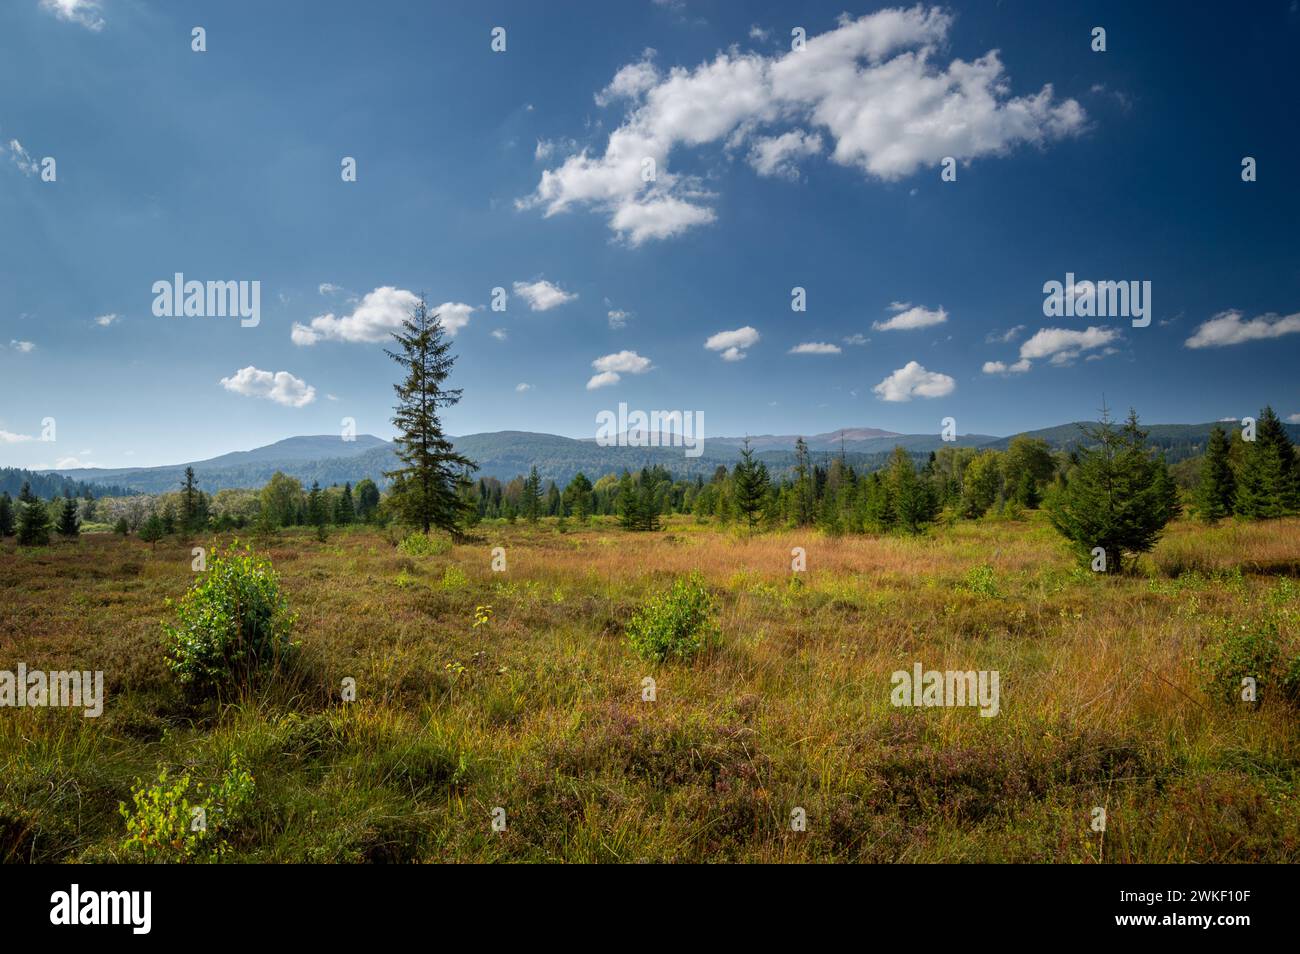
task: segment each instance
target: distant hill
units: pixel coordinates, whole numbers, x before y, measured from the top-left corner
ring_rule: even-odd
[[[701,456],[687,458],[682,447],[602,447],[593,440],[522,431],[499,431],[452,438],[456,449],[481,465],[475,476],[493,477],[505,481],[537,467],[542,480],[564,484],[580,471],[593,480],[608,474],[660,464],[679,478],[710,477],[718,466],[731,466],[739,457],[744,437],[706,437]],[[325,486],[369,478],[383,485],[383,473],[396,468],[393,444],[368,434],[346,442],[336,435],[292,437],[266,446],[192,462],[200,488],[210,492],[229,487],[261,487],[277,469],[309,485],[314,480]],[[936,434],[899,434],[872,428],[850,428],[805,437],[814,461],[822,465],[843,451],[846,461],[861,471],[882,467],[895,446],[901,446],[919,460],[945,446],[1005,449],[1014,436],[964,435],[947,444]],[[115,469],[82,469],[51,472],[71,479],[151,494],[178,489],[187,463],[160,467]],[[1150,439],[1174,463],[1203,453],[1212,424],[1149,425]],[[795,466],[794,435],[760,435],[749,439],[758,456],[775,476],[787,473]],[[1024,433],[1044,440],[1055,449],[1068,450],[1078,445],[1081,433],[1077,422]],[[1286,425],[1294,440],[1300,440],[1300,425]]]
[[[1148,443],[1164,451],[1168,462],[1172,463],[1203,454],[1211,431],[1217,423],[1230,433],[1241,426],[1238,421],[1196,424],[1167,424],[1141,425],[1148,433]],[[1055,449],[1070,450],[1079,446],[1083,438],[1083,427],[1095,427],[1097,422],[1077,422],[1023,433],[1026,437],[1042,439]],[[1300,441],[1300,424],[1283,423],[1294,444]],[[986,445],[993,449],[1005,449],[1014,436],[997,439]]]
[[[49,472],[39,472],[17,468],[5,467],[0,469],[0,493],[7,492],[16,499],[24,483],[29,483],[31,492],[37,496],[48,499],[69,492],[75,497],[82,497],[88,489],[94,497],[127,495],[133,492],[122,486],[86,482],[84,478],[76,479]]]

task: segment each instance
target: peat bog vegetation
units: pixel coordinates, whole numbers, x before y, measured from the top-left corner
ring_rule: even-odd
[[[721,861],[1291,862],[1300,857],[1300,734],[1287,692],[1295,675],[1300,519],[1209,525],[1182,518],[1125,574],[1094,574],[1080,564],[1041,512],[937,525],[922,537],[832,536],[811,529],[751,535],[672,516],[661,534],[626,534],[607,517],[585,525],[483,523],[466,542],[400,548],[395,532],[354,525],[321,540],[305,528],[256,537],[253,548],[271,561],[293,615],[295,649],[272,672],[214,700],[187,696],[166,663],[162,629],[195,579],[190,548],[232,545],[233,535],[168,538],[155,544],[101,533],[33,549],[0,542],[0,668],[104,670],[105,714],[91,720],[74,708],[9,708],[0,722],[0,861]],[[628,626],[649,602],[696,573],[716,636],[693,658],[651,662],[630,647]],[[924,668],[1001,671],[1000,714],[990,719],[972,707],[899,708],[890,704],[891,672]],[[1241,703],[1234,682],[1242,668],[1260,673],[1260,703]],[[793,548],[807,551],[807,571],[791,573]],[[183,823],[199,808],[207,815],[206,832]],[[493,570],[492,548],[503,548],[505,569]],[[792,830],[795,809],[806,815],[806,831]],[[1104,833],[1091,823],[1105,809]]]

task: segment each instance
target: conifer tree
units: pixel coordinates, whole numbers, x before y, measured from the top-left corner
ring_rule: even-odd
[[[0,495],[0,538],[14,535],[16,528],[13,501],[7,491]]]
[[[338,500],[335,517],[335,522],[341,525],[347,525],[353,523],[356,517],[355,506],[350,482],[345,484],[343,491]]]
[[[535,464],[531,469],[528,477],[525,481],[523,487],[522,510],[527,520],[532,524],[537,522],[542,510],[542,501],[541,480]]]
[[[308,494],[307,519],[310,526],[315,527],[317,538],[323,542],[326,538],[327,526],[329,522],[329,514],[325,496],[318,483],[314,481]]]
[[[32,493],[28,482],[24,482],[20,492],[20,504],[18,516],[17,538],[19,545],[30,546],[45,545],[49,544],[50,518],[44,502]]]
[[[1271,407],[1265,407],[1256,423],[1255,441],[1248,442],[1237,481],[1234,511],[1245,518],[1259,519],[1278,517],[1300,510],[1300,464],[1287,432]]]
[[[1234,513],[1235,479],[1229,460],[1230,449],[1227,435],[1222,427],[1215,425],[1211,431],[1200,473],[1200,480],[1196,496],[1197,509],[1202,519],[1210,523]]]
[[[1050,521],[1057,530],[1077,547],[1086,564],[1092,565],[1094,548],[1102,548],[1105,557],[1104,572],[1120,573],[1125,554],[1147,552],[1154,546],[1167,523],[1181,512],[1176,489],[1162,456],[1152,456],[1146,444],[1146,433],[1140,429],[1136,412],[1132,411],[1123,427],[1117,429],[1104,408],[1098,427],[1083,427],[1085,440],[1076,450],[1078,465],[1070,473],[1063,487],[1055,488],[1045,501]]]
[[[57,528],[59,534],[68,538],[77,538],[80,534],[80,523],[77,504],[70,493],[65,493],[65,499],[61,510]]]
[[[182,482],[181,509],[182,527],[184,531],[191,532],[197,528],[199,504],[195,480],[195,473],[192,467],[187,466],[184,472],[184,478]]]
[[[891,502],[897,526],[909,533],[921,533],[927,523],[933,522],[938,512],[938,504],[930,485],[920,479],[910,456],[903,447],[897,446],[893,452],[887,473]]]
[[[578,472],[565,488],[564,495],[569,512],[582,523],[587,522],[593,510],[592,487],[590,480],[582,473]]]
[[[166,534],[162,518],[156,512],[151,514],[138,531],[138,536],[142,541],[151,543],[151,547],[156,548],[156,542]]]
[[[765,464],[754,459],[754,452],[750,446],[750,441],[746,437],[741,453],[741,460],[735,466],[733,475],[735,506],[751,531],[755,528],[760,520],[769,485],[769,477]]]
[[[427,534],[433,526],[461,537],[465,503],[457,491],[466,471],[478,468],[469,458],[455,452],[452,443],[443,435],[438,410],[458,403],[462,390],[443,388],[455,362],[439,316],[430,313],[422,296],[403,323],[402,331],[393,335],[400,349],[386,352],[405,372],[405,379],[394,387],[398,397],[393,422],[399,433],[395,440],[398,457],[403,466],[384,475],[393,480],[392,495],[395,508],[407,520]]]

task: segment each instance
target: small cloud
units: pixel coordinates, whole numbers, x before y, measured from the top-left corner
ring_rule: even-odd
[[[995,331],[986,335],[985,342],[989,344],[1005,344],[1014,341],[1025,329],[1025,325],[1017,325],[1004,332]]]
[[[39,170],[39,164],[27,151],[17,139],[11,139],[8,144],[11,159],[20,171],[29,176],[35,176]]]
[[[609,354],[594,360],[591,365],[598,373],[588,380],[587,389],[592,390],[617,383],[621,380],[621,374],[641,374],[653,367],[650,360],[641,356],[634,351],[625,350],[620,352]]]
[[[61,20],[78,24],[94,32],[100,32],[106,24],[100,13],[101,9],[100,0],[41,0],[40,8],[52,13]]]
[[[508,339],[508,334],[507,329],[499,328],[491,331],[491,336],[498,341],[504,341]]]
[[[752,25],[749,29],[748,35],[751,39],[759,41],[766,41],[770,35],[770,31],[757,25]]]
[[[1027,372],[1031,368],[1031,364],[1028,360],[1022,359],[1012,364],[1008,365],[1000,361],[987,361],[983,364],[982,369],[983,373],[988,374],[1003,374],[1002,375]]]
[[[883,322],[878,321],[873,323],[873,328],[877,330],[911,330],[940,324],[947,321],[948,313],[941,307],[935,310],[929,310],[919,306],[911,307],[905,303],[895,302],[890,305],[890,310],[895,312],[894,316]]]
[[[818,154],[823,150],[823,141],[820,135],[812,134],[796,129],[778,136],[757,138],[752,145],[748,158],[750,164],[760,176],[797,180],[800,175],[796,160]]]
[[[609,328],[613,330],[620,330],[626,327],[627,322],[631,314],[623,309],[610,309],[607,314]]]
[[[515,391],[521,393],[529,391],[534,389],[534,385],[525,382],[521,382],[515,386]]]
[[[909,402],[913,397],[934,398],[946,396],[955,390],[955,380],[949,375],[929,371],[915,361],[910,361],[902,368],[896,370],[872,389],[883,400],[893,402]]]
[[[526,300],[531,311],[546,311],[577,299],[578,294],[566,292],[558,286],[546,280],[540,280],[532,283],[526,283],[517,281],[513,283],[513,291]]]
[[[92,461],[84,461],[77,456],[68,456],[56,459],[52,469],[61,470],[81,469],[100,466]],[[84,455],[90,452],[83,452]]]
[[[238,371],[232,376],[220,379],[219,383],[229,391],[249,397],[264,398],[288,407],[303,407],[315,399],[316,389],[287,371],[269,372],[250,365]]]
[[[723,360],[731,362],[739,361],[745,358],[747,349],[759,341],[761,336],[757,330],[750,326],[745,326],[736,330],[718,332],[708,338],[703,346],[708,350],[720,352]]]
[[[856,333],[842,338],[842,342],[847,345],[854,346],[864,346],[870,342],[870,339],[860,333]]]
[[[0,428],[0,444],[8,444],[29,442],[35,439],[33,436],[11,432]]]
[[[1300,413],[1294,413],[1289,415],[1286,419],[1288,422],[1293,423],[1300,424]]]
[[[1300,312],[1283,317],[1272,312],[1243,322],[1243,313],[1235,308],[1219,313],[1200,325],[1192,336],[1185,341],[1185,346],[1192,349],[1229,346],[1251,341],[1272,339],[1300,332]]]
[[[121,315],[114,313],[97,316],[94,320],[96,325],[103,327],[108,327],[121,320]]]
[[[18,340],[15,339],[10,341],[10,347],[15,350],[21,353],[30,353],[36,349],[35,345],[32,341]]]
[[[838,346],[833,344],[821,342],[806,342],[797,345],[789,350],[788,354],[812,354],[823,355],[840,354],[842,349]]]
[[[399,331],[419,300],[413,292],[389,286],[383,286],[365,294],[351,314],[340,318],[331,313],[314,317],[308,326],[295,321],[291,330],[291,340],[296,346],[311,346],[323,339],[353,343],[374,343],[387,341],[394,332]],[[445,302],[429,309],[431,314],[438,316],[447,335],[452,337],[469,323],[471,314],[483,307],[454,302]]]

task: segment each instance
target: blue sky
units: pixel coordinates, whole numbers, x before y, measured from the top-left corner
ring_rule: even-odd
[[[1300,414],[1300,284],[1297,102],[1300,16],[1291,0],[1200,12],[1185,5],[1079,4],[1067,12],[1036,3],[917,6],[708,2],[374,4],[13,0],[0,7],[0,460],[19,466],[141,466],[202,458],[299,434],[335,432],[351,416],[360,432],[389,437],[394,369],[379,340],[414,291],[450,306],[463,402],[444,416],[449,433],[515,429],[594,437],[596,413],[618,407],[702,411],[707,434],[820,432],[851,425],[930,433],[952,415],[960,432],[1004,434],[1091,416],[1103,401],[1154,422],[1192,422],[1249,414],[1269,402],[1285,417]],[[153,285],[179,271],[189,280],[261,282],[261,320],[155,317]],[[1151,282],[1152,320],[1044,316],[1044,284],[1070,273],[1079,280]],[[206,53],[191,50],[193,26],[206,29]],[[793,287],[806,288],[807,311],[791,310]],[[356,158],[357,181],[342,181],[342,158]],[[1257,160],[1257,181],[1241,181],[1245,156]],[[1106,52],[1090,49],[1095,26],[1106,28]],[[56,442],[40,441],[44,418],[56,420]],[[956,159],[957,181],[940,180],[946,156]],[[505,52],[491,50],[493,27],[505,28]],[[508,293],[505,312],[491,310],[496,287]],[[55,159],[56,181],[42,181],[43,159]],[[805,30],[805,49],[792,50],[793,28]]]

